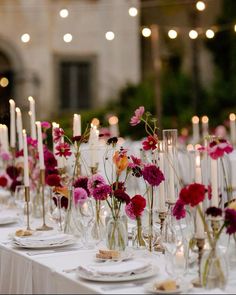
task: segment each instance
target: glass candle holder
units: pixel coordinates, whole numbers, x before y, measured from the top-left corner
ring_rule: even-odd
[[[165,129],[167,130],[163,130],[163,144],[165,156],[165,166],[164,164],[165,169],[164,173],[165,177],[166,191],[166,202],[170,204],[174,204],[176,200],[176,198],[178,194],[178,168],[177,147],[177,129]]]

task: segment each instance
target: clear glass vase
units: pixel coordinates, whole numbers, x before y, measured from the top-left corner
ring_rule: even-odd
[[[68,204],[65,217],[64,226],[64,233],[70,234],[75,236],[77,237],[81,237],[83,233],[82,229],[82,225],[80,220],[79,215],[74,199],[74,188],[69,188]]]
[[[132,244],[133,248],[138,249],[145,249],[146,247],[145,235],[145,231],[143,229],[142,223],[141,221],[141,217],[137,218],[137,226],[135,226],[132,230]]]
[[[124,251],[127,246],[128,242],[127,218],[124,214],[123,216],[113,217],[111,216],[107,217],[106,228],[106,244],[108,248],[108,249],[113,250]]]
[[[207,289],[212,289],[217,288],[224,289],[227,283],[228,275],[228,265],[227,261],[226,256],[219,248],[220,247],[216,246],[214,247],[205,251],[201,260],[201,264],[200,268],[201,272],[201,282],[203,287]]]
[[[102,217],[104,215],[103,208],[104,210],[104,206],[102,206],[101,201],[96,200],[95,203],[95,215],[94,222],[92,227],[91,234],[93,240],[98,243],[104,239],[105,233],[105,228]]]

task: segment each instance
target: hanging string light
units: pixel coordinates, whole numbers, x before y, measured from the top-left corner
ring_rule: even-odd
[[[176,39],[178,35],[177,31],[173,29],[172,29],[168,31],[168,35],[170,39]]]
[[[133,17],[137,16],[138,12],[137,8],[135,7],[130,7],[128,11],[129,15],[132,17]]]
[[[191,30],[189,33],[189,37],[192,39],[197,39],[198,35],[198,32],[195,30]]]
[[[214,38],[215,34],[213,30],[212,29],[208,29],[206,32],[206,37],[210,39]]]
[[[28,33],[24,33],[21,37],[21,41],[24,43],[28,43],[30,40],[30,35]]]
[[[115,36],[114,32],[110,31],[108,31],[107,33],[106,31],[105,37],[108,41],[112,41],[115,37]]]
[[[196,9],[199,11],[204,11],[206,7],[205,3],[202,1],[198,1],[196,4]]]
[[[63,18],[67,18],[69,14],[69,13],[68,9],[61,9],[59,13],[60,17]]]
[[[64,35],[63,38],[64,42],[69,43],[72,41],[73,37],[70,33],[68,33]]]
[[[146,38],[150,37],[151,35],[151,29],[147,27],[146,27],[142,29],[142,35]]]

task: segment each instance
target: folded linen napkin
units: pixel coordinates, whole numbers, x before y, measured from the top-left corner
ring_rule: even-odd
[[[74,239],[74,237],[70,235],[64,234],[59,234],[50,236],[49,235],[45,236],[33,236],[19,237],[15,237],[13,238],[13,242],[19,245],[24,246],[33,246],[35,245],[39,246],[44,245],[42,246],[62,244],[73,239]]]
[[[142,273],[150,270],[152,266],[150,262],[146,260],[142,259],[136,259],[134,260],[124,261],[113,263],[102,264],[82,265],[78,267],[78,271],[81,275],[97,277],[105,276],[114,277],[121,277],[133,275]]]

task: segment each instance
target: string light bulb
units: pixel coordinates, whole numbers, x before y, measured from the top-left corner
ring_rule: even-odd
[[[110,31],[108,31],[107,33],[106,31],[105,37],[108,41],[112,41],[115,37],[115,36],[114,32]]]
[[[8,86],[9,82],[9,80],[5,77],[4,77],[0,79],[0,86],[4,88]]]
[[[133,17],[137,16],[138,12],[137,8],[133,7],[130,7],[128,13],[129,11],[129,15],[132,17]]]
[[[215,34],[213,30],[209,29],[206,31],[206,36],[209,40],[210,39],[214,38]]]
[[[234,30],[236,33],[236,23],[234,26]]]
[[[189,37],[192,39],[196,39],[198,36],[198,32],[195,30],[191,30],[189,33]]]
[[[21,37],[21,41],[24,43],[28,43],[30,40],[30,35],[27,33],[23,34]]]
[[[203,1],[199,1],[196,3],[196,7],[198,11],[204,11],[206,7],[205,3]]]
[[[176,39],[178,35],[177,31],[173,29],[172,29],[168,31],[168,35],[170,39]]]
[[[69,14],[69,13],[68,9],[61,9],[59,13],[60,17],[63,18],[67,18]]]
[[[64,35],[63,38],[64,42],[69,43],[72,41],[73,37],[70,33],[68,33]]]
[[[142,35],[146,38],[151,36],[151,29],[146,27],[142,29]]]

